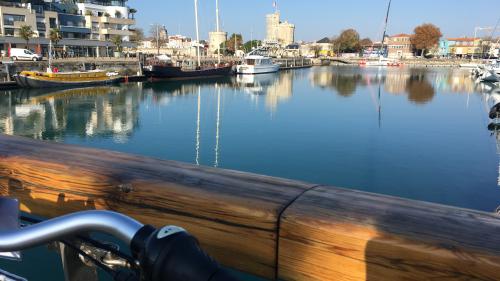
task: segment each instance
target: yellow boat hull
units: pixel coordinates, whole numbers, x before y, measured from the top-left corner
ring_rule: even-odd
[[[53,73],[30,71],[24,71],[15,76],[15,79],[18,85],[25,88],[35,88],[58,87],[81,87],[116,83],[120,81],[122,77],[116,76],[108,76],[106,72],[102,71],[80,72],[57,73]]]

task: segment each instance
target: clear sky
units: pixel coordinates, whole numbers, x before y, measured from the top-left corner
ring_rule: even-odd
[[[382,35],[383,21],[388,0],[278,0],[278,6],[282,16],[282,20],[287,20],[296,25],[296,40],[312,41],[320,39],[326,36],[331,37],[337,34],[342,30],[351,27],[357,29],[361,36],[379,40]],[[414,27],[422,23],[433,23],[440,27],[443,34],[447,37],[467,36],[472,37],[476,26],[494,26],[500,16],[500,0],[421,0],[417,1],[403,0],[393,0],[388,30],[388,34],[405,33],[411,33]],[[128,5],[138,10],[136,17],[138,21],[137,26],[143,28],[147,36],[152,23],[165,24],[170,34],[181,34],[193,37],[195,33],[194,22],[194,0],[130,0]],[[274,11],[272,4],[274,0],[219,0],[222,29],[230,33],[237,32],[243,34],[245,40],[256,39],[263,39],[265,35],[265,15]],[[200,35],[202,39],[208,38],[208,32],[215,29],[215,0],[199,0]]]

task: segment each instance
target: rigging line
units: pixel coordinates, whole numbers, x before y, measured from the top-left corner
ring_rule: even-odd
[[[196,165],[200,165],[200,121],[201,100],[201,88],[202,87],[198,86],[198,94],[197,113],[197,120],[196,139]]]

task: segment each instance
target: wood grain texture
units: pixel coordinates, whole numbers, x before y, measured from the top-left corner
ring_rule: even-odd
[[[50,217],[85,209],[104,209],[117,211],[131,216],[142,222],[158,226],[174,224],[184,227],[196,236],[207,251],[225,265],[264,277],[273,278],[276,272],[277,225],[279,215],[283,208],[311,185],[294,181],[234,171],[222,170],[105,151],[60,144],[36,141],[17,137],[0,136],[0,194],[20,198],[22,209],[42,216]]]
[[[308,191],[286,210],[281,218],[279,244],[279,278],[285,280],[465,280],[500,280],[500,220],[492,214],[421,202],[331,187],[318,187]]]
[[[19,198],[24,211],[47,217],[88,209],[108,209],[127,214],[145,223],[160,226],[171,224],[183,226],[199,238],[203,247],[225,265],[271,279],[277,275],[282,280],[500,280],[500,219],[492,214],[331,187],[320,186],[289,180],[238,172],[197,166],[119,153],[0,135],[0,195]]]

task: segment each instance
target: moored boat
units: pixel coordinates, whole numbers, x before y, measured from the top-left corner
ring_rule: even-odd
[[[236,71],[239,74],[256,74],[271,73],[278,72],[280,68],[278,64],[273,63],[272,58],[258,55],[249,55],[244,58],[243,64],[237,66]]]
[[[175,66],[171,64],[150,64],[144,68],[143,72],[145,76],[149,78],[168,79],[185,79],[204,78],[215,77],[228,76],[232,74],[232,65],[217,66],[206,68],[183,69],[183,68],[179,66]]]
[[[35,88],[58,87],[81,87],[110,84],[115,83],[120,81],[121,77],[114,73],[104,71],[96,70],[95,71],[75,72],[50,72],[28,71],[23,71],[20,73],[15,75],[14,77],[18,85],[25,88]]]

